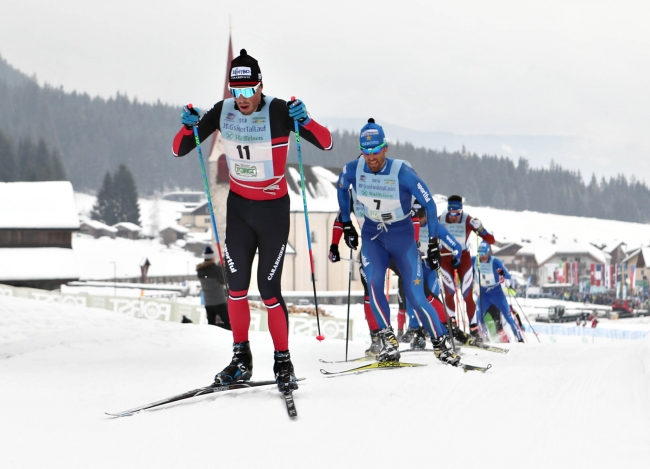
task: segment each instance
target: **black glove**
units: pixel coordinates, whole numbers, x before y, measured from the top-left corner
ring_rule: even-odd
[[[340,257],[338,246],[337,244],[331,244],[329,254],[329,260],[334,263],[339,262],[341,258]]]
[[[343,234],[346,245],[350,248],[356,250],[358,246],[358,234],[351,221],[341,223],[343,226]]]
[[[431,238],[428,246],[427,255],[427,259],[429,266],[432,270],[437,271],[440,267],[441,259],[438,240],[435,238]]]

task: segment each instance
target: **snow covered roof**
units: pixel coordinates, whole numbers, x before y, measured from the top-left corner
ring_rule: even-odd
[[[0,183],[0,229],[79,229],[79,220],[72,185],[69,181],[49,181],[45,182],[22,182]]]
[[[86,219],[81,222],[81,228],[85,225],[93,229],[98,230],[102,230],[107,231],[113,233],[117,233],[118,229],[105,224],[99,221],[90,219]]]
[[[517,256],[534,256],[537,265],[542,265],[555,256],[570,255],[587,255],[591,257],[596,261],[603,264],[609,263],[610,256],[589,243],[569,242],[561,242],[551,243],[549,240],[539,239],[523,246],[517,253]]]
[[[142,228],[139,226],[133,223],[129,222],[121,222],[114,225],[112,226],[118,230],[122,229],[127,231],[136,232],[141,232]]]
[[[650,246],[644,246],[646,247],[641,247],[633,250],[629,252],[627,256],[620,263],[629,263],[629,261],[638,256],[642,258],[642,262],[641,263],[644,268],[650,266]],[[634,265],[638,265],[638,257],[637,260]]]
[[[172,230],[178,233],[185,234],[189,233],[190,231],[189,229],[178,225],[172,225],[166,227],[159,231],[161,231],[162,232],[166,230]]]
[[[611,254],[619,247],[622,245],[626,245],[627,244],[623,241],[614,241],[605,245],[602,249],[602,251],[607,252],[605,253]]]
[[[38,280],[79,279],[79,274],[75,254],[72,249],[60,248],[0,248],[0,283],[3,281]]]
[[[305,182],[307,206],[309,211],[318,212],[338,212],[339,208],[338,204],[337,191],[335,184],[339,177],[329,170],[319,166],[310,166],[304,165]],[[293,165],[288,165],[286,176],[290,201],[290,209],[292,212],[303,211],[303,204],[300,171]]]

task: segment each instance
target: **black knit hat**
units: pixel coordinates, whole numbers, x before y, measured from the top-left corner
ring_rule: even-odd
[[[257,60],[247,54],[246,49],[241,49],[240,55],[231,61],[229,84],[233,87],[239,87],[254,86],[262,81],[262,74],[259,66]]]

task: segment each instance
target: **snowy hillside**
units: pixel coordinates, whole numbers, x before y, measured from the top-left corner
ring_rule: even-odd
[[[198,398],[160,410],[115,420],[105,417],[104,411],[119,411],[209,383],[213,377],[230,359],[231,334],[216,327],[140,320],[107,311],[46,304],[14,298],[0,298],[0,414],[1,468],[191,468],[228,466],[247,468],[375,468],[408,466],[506,468],[645,467],[650,456],[650,340],[584,342],[579,338],[559,337],[557,341],[514,345],[508,355],[469,350],[462,359],[469,363],[494,365],[486,374],[466,372],[439,363],[429,354],[405,354],[404,361],[428,364],[424,368],[381,371],[326,379],[318,369],[344,369],[346,364],[322,365],[318,358],[343,359],[345,349],[343,340],[316,341],[312,338],[291,336],[291,347],[297,374],[307,378],[295,395],[299,418],[290,422],[277,391],[270,387]],[[272,344],[268,334],[251,333],[256,380],[272,377]],[[367,345],[361,341],[350,343],[350,356],[360,355]]]
[[[483,207],[475,207],[467,205],[464,211],[482,220],[485,226],[494,233],[498,241],[507,243],[525,240],[533,241],[540,238],[551,240],[554,236],[561,242],[579,242],[601,244],[613,244],[621,241],[626,242],[630,249],[650,244],[650,225],[592,218],[550,214],[526,211],[520,212]],[[176,219],[180,218],[180,210],[184,207],[181,203],[163,200],[140,199],[141,218],[145,234],[156,236],[158,230],[175,223]],[[338,208],[335,189],[324,184],[313,190],[321,195],[319,199],[313,199],[308,195],[308,207],[314,211],[336,211]],[[88,216],[96,197],[75,192],[75,198],[79,212]],[[302,196],[290,191],[292,211],[303,211]],[[336,182],[336,175],[323,168],[315,167],[320,177],[331,182]],[[439,213],[446,209],[446,196],[434,195]],[[291,168],[290,175],[298,188],[300,183],[299,174]]]

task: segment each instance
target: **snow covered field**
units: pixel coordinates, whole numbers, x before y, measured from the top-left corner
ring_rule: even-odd
[[[486,374],[464,372],[439,363],[429,354],[408,354],[403,360],[428,364],[426,368],[379,371],[359,375],[325,378],[318,369],[343,369],[348,365],[322,365],[317,359],[343,359],[344,341],[327,340],[319,344],[314,338],[291,336],[291,346],[297,374],[308,378],[295,393],[299,419],[290,422],[278,393],[271,387],[208,396],[158,410],[116,420],[105,417],[104,411],[119,411],[206,384],[230,359],[231,334],[215,327],[141,320],[102,310],[53,305],[15,298],[0,298],[0,468],[187,468],[210,467],[285,468],[290,467],[357,468],[410,466],[522,468],[617,467],[646,468],[650,457],[650,340],[584,342],[574,336],[512,346],[508,355],[466,350],[464,362],[494,365]],[[272,345],[268,333],[251,333],[256,379],[272,378]],[[358,356],[367,347],[363,340],[350,342],[350,356]]]

